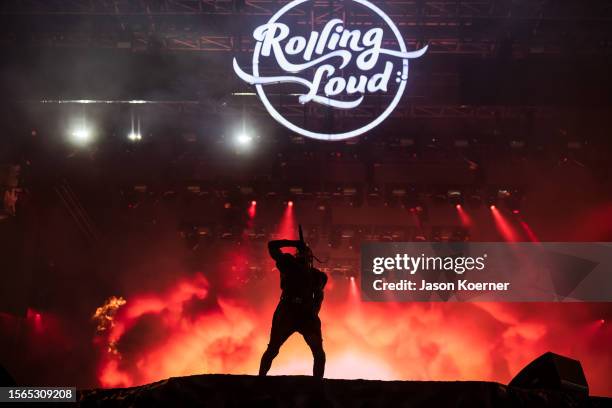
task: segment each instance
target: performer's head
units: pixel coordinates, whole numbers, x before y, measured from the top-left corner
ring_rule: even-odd
[[[313,253],[311,249],[307,246],[303,247],[303,248],[298,250],[295,256],[297,261],[309,267],[312,267],[313,263]]]

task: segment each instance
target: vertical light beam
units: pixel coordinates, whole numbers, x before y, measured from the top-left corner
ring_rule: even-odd
[[[281,239],[297,239],[297,235],[294,214],[294,203],[289,200],[285,206],[284,212],[277,232]]]
[[[252,220],[255,218],[256,212],[256,208],[257,204],[255,200],[251,201],[250,205],[248,209],[248,215],[250,220]]]

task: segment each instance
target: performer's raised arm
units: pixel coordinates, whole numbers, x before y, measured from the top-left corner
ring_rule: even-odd
[[[303,243],[298,240],[272,240],[274,241],[269,241],[268,246],[269,254],[275,261],[279,260],[283,253],[281,249],[285,247],[294,247],[299,249],[303,247]]]

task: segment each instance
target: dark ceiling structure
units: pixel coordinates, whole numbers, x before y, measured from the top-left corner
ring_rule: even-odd
[[[239,105],[246,104],[256,112],[265,113],[249,88],[231,74],[231,58],[247,61],[254,45],[253,28],[266,22],[286,1],[252,0],[31,0],[2,2],[0,6],[0,47],[6,58],[4,62],[4,87],[29,101],[98,99],[118,102],[136,100],[200,103],[212,98],[225,101],[238,95]],[[497,106],[508,112],[507,106],[521,106],[539,114],[543,105],[609,105],[611,82],[608,75],[612,50],[612,5],[606,1],[543,1],[489,0],[451,1],[374,1],[399,27],[409,50],[429,45],[428,58],[412,65],[406,101],[395,113],[398,117],[430,116],[435,117],[478,115],[482,110],[471,106]],[[289,16],[295,24],[307,27],[319,25],[333,17],[341,18],[352,26],[371,25],[371,16],[345,2],[315,0],[292,9]],[[304,115],[304,107],[292,98],[282,102],[286,115]],[[14,73],[28,75],[27,86],[8,78]],[[369,105],[350,114],[369,115],[378,107]],[[112,82],[131,85],[114,91]]]
[[[4,17],[2,44],[20,46],[26,44],[51,47],[115,48],[139,51],[160,47],[166,50],[192,52],[235,52],[247,49],[252,45],[249,28],[273,15],[287,1],[247,0],[31,0],[2,2],[1,11]],[[519,57],[568,53],[584,55],[609,55],[612,50],[612,37],[609,27],[612,20],[612,5],[606,1],[579,2],[575,1],[477,0],[437,1],[417,0],[375,1],[402,30],[409,48],[424,42],[429,43],[431,54],[454,54],[492,57],[507,54]],[[341,1],[315,0],[292,12],[292,16],[302,24],[316,24],[338,14],[354,25],[368,24],[369,15],[346,8]]]
[[[251,87],[236,77],[230,65],[234,57],[247,67],[253,46],[252,30],[266,21],[288,1],[254,0],[26,0],[0,3],[0,51],[4,55],[0,66],[4,119],[10,129],[16,117],[34,121],[29,127],[39,126],[46,118],[81,112],[122,127],[135,115],[142,118],[144,128],[174,124],[178,135],[219,134],[218,124],[235,122],[246,116],[265,124],[262,128],[271,133],[281,133]],[[584,140],[598,140],[606,146],[612,108],[612,7],[610,1],[444,0],[396,0],[372,2],[390,16],[400,30],[409,50],[428,44],[428,56],[411,63],[407,88],[401,102],[372,139],[393,139],[392,143],[408,146],[438,145],[447,136],[449,146],[471,144],[485,140],[519,148],[540,145],[547,140],[585,145]],[[313,0],[293,9],[288,18],[307,29],[339,16],[355,27],[370,24],[371,17],[342,1]],[[325,118],[292,95],[270,94],[282,115],[296,121],[308,117],[318,120]],[[367,100],[357,109],[333,113],[337,123],[376,116],[391,96],[385,95]]]

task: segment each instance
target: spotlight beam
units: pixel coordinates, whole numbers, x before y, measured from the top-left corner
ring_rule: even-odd
[[[495,205],[491,205],[490,208],[493,217],[497,228],[500,233],[504,239],[509,242],[515,242],[519,241],[518,237],[516,232],[507,219],[503,216],[499,210]]]
[[[473,224],[472,223],[471,217],[470,217],[460,203],[455,206],[456,207],[459,217],[463,226],[465,227],[469,227]]]

